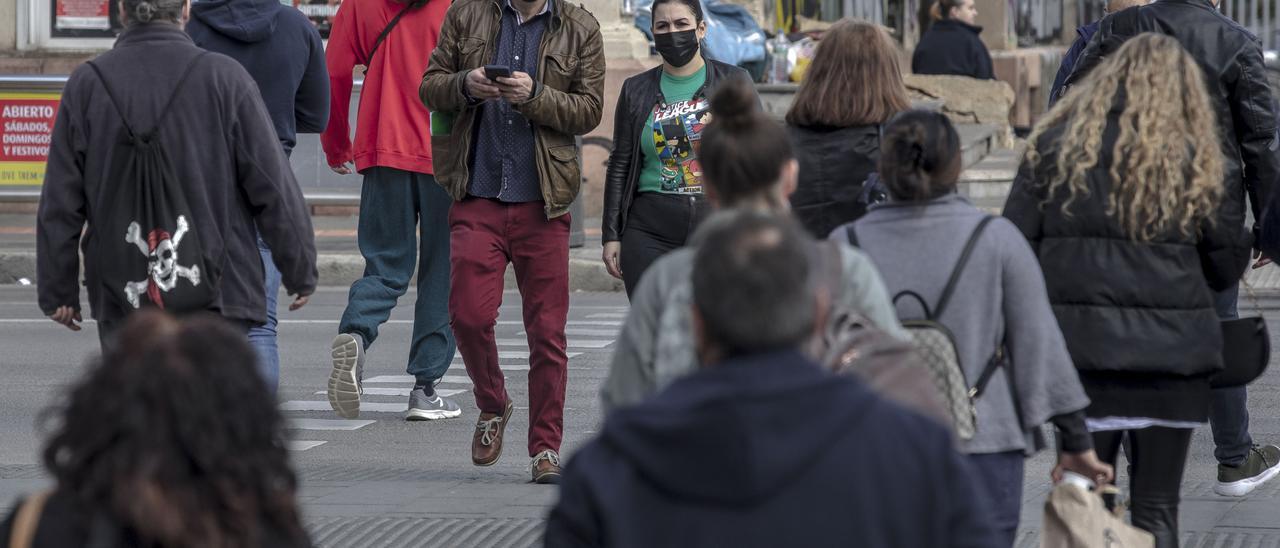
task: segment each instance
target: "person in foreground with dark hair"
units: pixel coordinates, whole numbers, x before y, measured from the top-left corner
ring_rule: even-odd
[[[0,525],[0,539],[12,539],[16,528],[31,539],[30,548],[163,546],[168,547],[310,547],[295,501],[297,483],[283,441],[283,420],[275,408],[275,399],[256,373],[256,357],[243,332],[212,316],[197,316],[181,323],[158,311],[146,310],[132,315],[118,333],[118,342],[71,391],[52,424],[56,427],[44,448],[44,465],[56,482],[53,490],[25,498]]]
[[[942,425],[886,401],[853,378],[833,375],[799,350],[823,327],[830,302],[818,288],[820,273],[810,263],[818,248],[793,220],[767,213],[746,211],[726,223],[707,227],[692,270],[694,330],[702,369],[678,381],[648,402],[611,414],[600,436],[577,453],[565,471],[559,502],[550,513],[545,536],[546,547],[759,546],[996,547],[989,514],[978,500],[975,481]]]
[[[967,384],[975,387],[991,362],[999,364],[976,402],[976,435],[960,443],[961,452],[966,453],[986,497],[985,511],[994,516],[1003,547],[1013,546],[1020,518],[1025,457],[1045,447],[1041,426],[1052,420],[1059,430],[1059,470],[1069,470],[1095,480],[1108,481],[1114,472],[1096,457],[1083,412],[1089,404],[1055,318],[1036,256],[1013,223],[984,213],[954,192],[962,165],[959,138],[949,119],[941,113],[913,110],[898,116],[886,126],[879,170],[893,200],[871,209],[863,218],[832,233],[832,239],[855,240],[884,274],[901,319],[931,319],[950,329]],[[972,254],[960,270],[948,303],[942,306],[944,290],[971,240]]]
[[[723,222],[744,211],[758,211],[789,215],[789,196],[796,190],[798,166],[787,132],[759,109],[754,89],[747,83],[733,82],[721,86],[712,97],[710,111],[714,120],[704,131],[701,149],[707,198],[718,211],[707,220],[705,226]],[[690,241],[690,247],[674,251],[654,263],[631,297],[631,307],[612,358],[609,376],[601,388],[602,402],[607,410],[637,403],[652,395],[672,381],[697,369],[691,318],[690,274],[693,268],[695,248],[702,243],[699,230]],[[903,339],[908,337],[899,324],[880,276],[864,254],[844,244],[833,258],[839,262],[845,286],[833,289],[839,310],[855,313],[868,319],[876,328]]]

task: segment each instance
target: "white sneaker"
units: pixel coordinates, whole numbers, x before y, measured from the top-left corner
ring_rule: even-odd
[[[336,336],[331,345],[332,369],[328,384],[327,395],[332,408],[343,419],[354,419],[359,416],[361,396],[363,392],[361,385],[365,355],[362,338],[358,334],[343,334]]]

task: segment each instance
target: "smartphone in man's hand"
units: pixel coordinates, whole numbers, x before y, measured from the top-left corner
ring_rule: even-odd
[[[484,75],[490,80],[496,82],[498,78],[508,78],[512,77],[513,71],[508,65],[486,65],[484,68]]]

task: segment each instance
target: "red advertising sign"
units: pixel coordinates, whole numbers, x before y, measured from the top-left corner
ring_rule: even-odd
[[[59,30],[107,30],[111,28],[109,16],[110,0],[56,0],[56,6],[54,26]]]
[[[55,93],[0,93],[0,185],[38,185],[42,183],[54,125],[60,97]]]

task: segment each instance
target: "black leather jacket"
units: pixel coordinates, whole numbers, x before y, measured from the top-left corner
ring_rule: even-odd
[[[1067,87],[1079,82],[1107,56],[1114,52],[1129,38],[1145,32],[1156,32],[1172,36],[1187,50],[1203,69],[1217,119],[1226,157],[1226,193],[1222,207],[1222,220],[1235,223],[1244,218],[1244,198],[1249,195],[1255,220],[1262,219],[1262,210],[1280,173],[1280,159],[1277,155],[1276,113],[1265,71],[1260,43],[1251,33],[1216,10],[1208,0],[1160,0],[1155,3],[1122,11],[1103,19],[1099,30],[1087,46],[1067,83]]]
[[[603,242],[620,241],[626,225],[628,212],[636,194],[639,177],[642,166],[639,136],[643,125],[655,106],[663,100],[660,85],[662,67],[659,66],[624,81],[617,105],[614,120],[613,150],[610,156],[606,175],[602,233]],[[706,83],[695,95],[706,96],[722,79],[739,79],[749,84],[752,80],[745,70],[731,65],[708,59]]]

